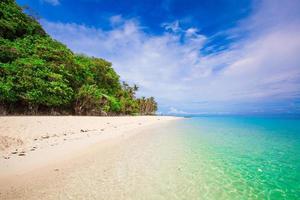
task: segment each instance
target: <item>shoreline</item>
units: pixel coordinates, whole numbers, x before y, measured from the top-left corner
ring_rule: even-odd
[[[72,159],[85,152],[89,148],[96,145],[105,145],[115,141],[124,139],[147,130],[147,128],[180,119],[179,117],[163,116],[132,116],[105,117],[75,116],[11,116],[7,117],[0,117],[0,180],[8,180],[16,176],[21,176],[31,171],[38,170],[51,164]],[[4,181],[0,181],[2,186]]]

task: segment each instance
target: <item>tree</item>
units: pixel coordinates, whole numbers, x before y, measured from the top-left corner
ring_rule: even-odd
[[[155,113],[157,110],[157,104],[154,99],[154,97],[147,98],[143,97],[138,99],[137,100],[139,107],[139,113],[145,115],[150,115],[155,114]]]
[[[153,98],[140,100],[135,97],[138,90],[138,85],[131,86],[124,82],[121,85],[119,76],[112,67],[112,64],[104,59],[75,54],[63,44],[51,38],[43,29],[36,19],[24,13],[14,0],[2,0],[0,3],[0,102],[1,110],[5,109],[6,113],[21,113],[34,114],[42,112],[47,113],[51,113],[54,108],[56,112],[63,113],[70,113],[91,115],[116,114],[128,115],[139,114],[153,114],[157,108],[157,105]]]
[[[87,114],[92,111],[95,113],[100,112],[101,112],[101,105],[105,103],[105,98],[102,91],[95,85],[83,85],[79,90],[77,94],[76,95],[76,99],[75,112],[80,115],[83,114]]]

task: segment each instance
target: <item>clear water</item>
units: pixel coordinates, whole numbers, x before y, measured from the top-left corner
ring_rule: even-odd
[[[300,120],[291,118],[271,118],[249,117],[199,117],[197,118],[190,118],[177,122],[176,126],[169,130],[169,137],[176,137],[178,158],[176,164],[177,173],[172,172],[165,166],[165,176],[172,176],[169,180],[170,184],[177,184],[176,197],[179,199],[300,199]],[[159,169],[163,171],[164,166]],[[166,182],[165,178],[162,182]]]
[[[159,200],[220,200],[262,200],[266,199],[275,200],[288,199],[295,200],[300,199],[300,120],[289,118],[228,117],[200,117],[180,120],[150,128],[129,138],[121,140],[114,145],[106,147],[102,150],[98,147],[85,156],[84,164],[78,158],[78,165],[74,164],[74,170],[65,170],[69,173],[61,173],[59,186],[56,180],[58,178],[54,175],[47,186],[42,178],[38,183],[38,179],[24,188],[26,196],[22,195],[22,199],[73,199],[116,199]],[[41,185],[37,191],[35,185]]]

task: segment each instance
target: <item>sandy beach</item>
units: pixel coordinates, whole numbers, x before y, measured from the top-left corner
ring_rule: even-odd
[[[46,199],[68,199],[67,193],[61,192],[60,188],[64,188],[64,175],[82,168],[87,172],[86,178],[96,173],[106,173],[103,171],[86,167],[86,163],[93,162],[92,160],[96,158],[101,160],[107,162],[104,166],[116,164],[115,157],[110,155],[123,145],[130,146],[130,141],[137,136],[141,138],[143,134],[151,134],[151,128],[173,122],[179,119],[174,117],[148,116],[126,117],[88,117],[66,116],[61,117],[33,116],[20,116],[15,117],[0,117],[0,199],[41,199],[40,190]],[[85,196],[80,199],[91,199]],[[107,183],[105,187],[109,187],[109,179]],[[61,196],[57,196],[59,190]],[[83,177],[77,177],[78,180]]]

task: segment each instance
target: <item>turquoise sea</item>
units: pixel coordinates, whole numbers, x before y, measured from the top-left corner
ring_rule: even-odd
[[[166,127],[160,133],[165,135],[156,140],[161,146],[164,145],[164,148],[160,147],[160,155],[155,156],[165,157],[159,168],[160,172],[160,186],[162,194],[171,191],[176,199],[294,199],[292,200],[300,199],[300,119],[291,117],[267,117],[225,116],[210,116],[206,117],[196,117],[180,120],[171,127]],[[154,144],[155,140],[149,143]]]
[[[84,154],[85,160],[84,164],[78,159],[79,164],[72,170],[60,170],[63,174],[62,185],[51,184],[43,186],[40,191],[32,188],[33,194],[29,193],[30,199],[102,199],[143,200],[285,200],[300,200],[300,119],[291,117],[256,117],[234,116],[200,116],[202,117],[185,118],[161,123],[147,127],[140,132],[124,138],[102,149],[96,145],[90,153]],[[49,198],[44,196],[51,190]]]
[[[162,200],[290,200],[300,200],[300,119],[289,117],[256,117],[234,116],[212,116],[202,117],[185,118],[169,122],[164,122],[146,128],[141,132],[120,141],[110,147],[105,148],[105,152],[100,151],[87,156],[88,160],[86,164],[66,175],[64,185],[50,199],[61,199],[61,194],[68,194],[64,199],[95,199]],[[45,192],[41,191],[35,199],[39,199]]]

